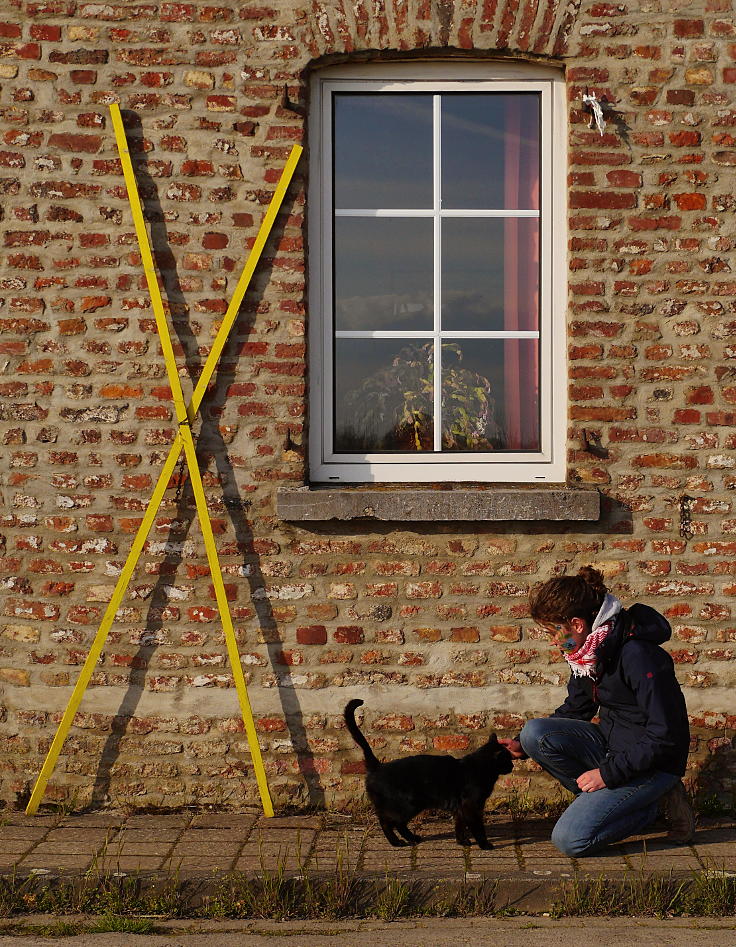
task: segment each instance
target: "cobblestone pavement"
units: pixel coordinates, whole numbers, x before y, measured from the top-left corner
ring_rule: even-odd
[[[281,866],[289,874],[323,874],[349,869],[366,878],[396,877],[421,881],[445,880],[453,882],[497,880],[509,904],[539,910],[561,884],[575,877],[604,875],[612,880],[634,870],[649,874],[705,870],[736,875],[736,829],[730,819],[702,819],[693,845],[676,847],[667,843],[661,828],[608,848],[596,857],[577,860],[561,855],[550,842],[551,822],[537,819],[515,820],[508,815],[491,814],[485,817],[493,851],[457,846],[449,819],[431,819],[417,827],[424,841],[415,847],[391,848],[376,823],[334,814],[285,816],[267,819],[255,810],[236,812],[183,811],[169,814],[105,811],[77,814],[42,814],[32,817],[13,811],[0,814],[0,874],[78,876],[93,870],[160,877],[176,872],[180,877],[212,878],[224,872],[242,872],[251,876]]]

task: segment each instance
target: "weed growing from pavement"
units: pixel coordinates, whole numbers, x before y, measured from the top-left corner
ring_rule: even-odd
[[[445,888],[436,888],[422,906],[420,913],[426,916],[439,917],[455,917],[488,916],[507,914],[505,910],[497,910],[496,906],[498,883],[494,878],[477,884],[471,884],[465,883],[460,885],[447,896]]]
[[[377,893],[373,908],[376,917],[381,920],[388,921],[408,916],[416,911],[417,898],[411,884],[401,879],[395,878],[387,878],[385,884]]]
[[[112,932],[136,934],[149,934],[154,932],[155,928],[153,920],[149,918],[129,917],[110,914],[104,915],[86,930],[91,933],[107,933]]]
[[[367,884],[357,878],[356,873],[339,862],[333,873],[325,876],[312,876],[305,871],[296,876],[287,874],[283,864],[272,870],[263,870],[255,877],[239,873],[231,873],[222,880],[213,896],[203,898],[196,916],[243,919],[248,918],[277,920],[304,919],[336,919],[366,916],[365,910],[370,901]]]
[[[720,798],[717,794],[696,794],[693,800],[693,806],[698,814],[709,817],[733,817],[735,813],[733,800],[729,803]]]
[[[661,876],[632,872],[620,882],[613,882],[610,877],[578,878],[567,884],[551,912],[553,917],[576,916],[647,916],[668,917],[691,916],[730,916],[736,911],[736,877],[722,869],[708,869],[704,871],[693,871],[688,878],[671,873]]]
[[[191,884],[181,881],[175,874],[153,884],[139,876],[121,876],[99,873],[79,879],[64,879],[44,880],[31,876],[23,878],[16,876],[0,877],[0,917],[11,917],[19,915],[45,913],[61,916],[81,914],[104,915],[130,915],[189,916],[193,892]]]
[[[134,876],[122,878],[103,874],[75,880],[8,877],[0,879],[0,916],[11,919],[36,914],[99,916],[97,930],[143,933],[154,929],[154,918],[184,918],[288,920],[306,919],[327,920],[375,917],[385,921],[417,916],[435,917],[503,916],[513,912],[497,904],[497,883],[493,880],[450,887],[445,883],[423,883],[392,877],[368,879],[348,870],[326,875],[290,875],[281,867],[253,876],[235,873],[220,878],[215,887],[203,889],[200,882],[171,877],[161,882]],[[609,877],[577,878],[566,884],[551,911],[552,917],[579,916],[729,916],[736,913],[736,877],[723,869],[713,868],[684,876],[672,873],[663,876],[632,871],[618,882]]]
[[[57,921],[45,924],[13,923],[0,925],[0,935],[7,936],[34,936],[48,938],[61,938],[75,936],[85,932],[89,929],[81,922]]]

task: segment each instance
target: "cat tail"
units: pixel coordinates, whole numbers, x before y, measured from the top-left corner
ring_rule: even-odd
[[[359,707],[363,705],[364,701],[359,699],[353,699],[346,706],[344,710],[344,717],[347,728],[352,737],[362,750],[364,756],[366,767],[369,772],[376,769],[381,765],[380,762],[374,754],[367,740],[358,727],[355,718],[355,710]]]

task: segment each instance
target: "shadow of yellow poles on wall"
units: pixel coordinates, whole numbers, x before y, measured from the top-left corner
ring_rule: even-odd
[[[111,626],[144,547],[148,535],[182,450],[185,454],[235,685],[264,814],[269,817],[274,814],[219,562],[191,429],[191,425],[214,373],[245,294],[289,185],[302,152],[301,146],[293,146],[238,283],[196,385],[189,406],[185,402],[154,264],[119,106],[112,103],[110,112],[145,274],[163,353],[178,424],[178,433],[164,464],[129,553],[32,792],[26,811],[29,816],[36,813],[66,738],[100,655]]]

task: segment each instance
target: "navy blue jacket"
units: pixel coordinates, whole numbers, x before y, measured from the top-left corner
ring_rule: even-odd
[[[659,645],[671,637],[671,628],[666,619],[655,610],[642,603],[616,614],[614,626],[602,643],[598,652],[600,674],[596,683],[590,677],[570,676],[567,700],[551,715],[590,721],[598,711],[601,731],[607,742],[608,752],[599,770],[608,789],[622,786],[638,775],[657,770],[682,776],[685,771],[690,739],[685,700],[675,675],[672,657]]]

